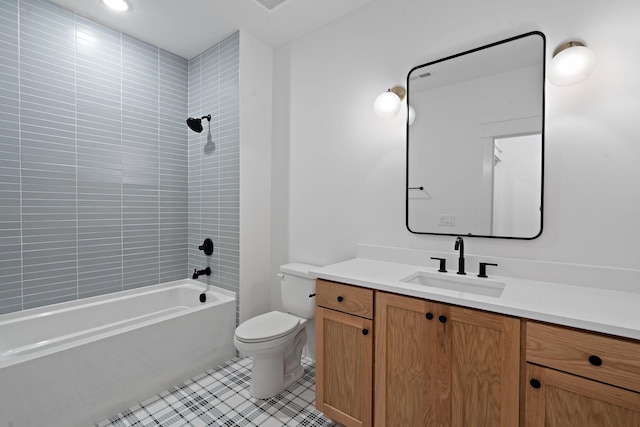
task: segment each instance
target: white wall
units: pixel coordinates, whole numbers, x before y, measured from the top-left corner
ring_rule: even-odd
[[[240,322],[270,310],[270,300],[271,260],[270,256],[271,244],[271,182],[269,178],[271,174],[271,118],[273,50],[263,42],[240,30],[240,228]]]
[[[279,266],[289,262],[288,246],[289,226],[289,163],[290,119],[288,115],[290,108],[290,71],[288,66],[289,50],[287,46],[274,51],[273,88],[274,95],[272,109],[274,116],[279,118],[273,121],[272,148],[271,164],[272,168],[272,178],[271,230],[273,238],[271,244],[271,264],[272,269],[271,306],[272,310],[282,310],[280,290],[280,281],[275,279]]]
[[[597,54],[597,67],[589,81],[575,87],[559,88],[547,84],[544,230],[540,238],[530,241],[468,238],[466,251],[475,254],[632,268],[640,268],[637,245],[640,241],[640,125],[637,115],[640,108],[640,56],[634,54],[640,45],[640,28],[637,24],[640,2],[587,0],[474,1],[428,2],[421,0],[377,0],[275,51],[274,76],[274,144],[279,147],[273,164],[289,165],[288,176],[273,174],[273,185],[280,201],[288,191],[288,204],[273,204],[273,215],[289,220],[286,230],[281,223],[272,228],[274,240],[288,239],[288,245],[274,246],[272,270],[281,259],[319,264],[327,264],[354,257],[357,242],[452,252],[454,239],[446,236],[418,236],[405,229],[405,146],[403,116],[388,122],[376,119],[371,106],[377,94],[396,84],[403,84],[410,67],[451,54],[536,29],[547,35],[547,59],[558,44],[574,36],[585,41]]]

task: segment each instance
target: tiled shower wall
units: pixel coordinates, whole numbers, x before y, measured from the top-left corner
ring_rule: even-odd
[[[42,0],[0,0],[0,314],[70,300],[187,277],[188,197],[188,153],[187,149],[188,69],[187,60],[93,23]],[[210,187],[216,179],[223,181],[222,175],[210,179],[210,160],[230,156],[221,148],[212,156],[204,153],[194,159],[203,179],[196,192],[206,195],[199,212],[188,219],[202,233],[215,232],[222,241],[229,238],[208,222],[209,193],[223,193]],[[224,148],[227,123],[220,120],[215,143]],[[212,94],[202,99],[202,107],[216,114],[211,103]],[[209,84],[207,67],[202,66],[202,87]],[[191,136],[188,141],[193,148],[196,140]],[[198,227],[199,217],[207,224]],[[191,237],[189,246],[197,244]],[[226,251],[218,256],[230,257]]]
[[[204,131],[199,134],[189,131],[189,266],[191,271],[211,266],[212,277],[201,277],[201,281],[239,293],[239,183],[240,161],[239,94],[239,33],[237,32],[189,61],[189,117],[200,117],[211,114],[211,122],[203,121]],[[207,236],[213,240],[215,247],[214,254],[209,258],[197,249]]]
[[[238,292],[239,266],[239,36],[238,32],[189,61],[79,17],[45,0],[0,0],[0,314],[4,313],[183,278],[194,268],[212,267],[213,275],[200,280]],[[186,130],[185,117],[212,114],[211,126],[199,135]],[[213,257],[205,257],[197,248],[206,236],[214,240],[216,247]]]

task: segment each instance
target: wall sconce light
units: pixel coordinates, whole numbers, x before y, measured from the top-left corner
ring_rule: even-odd
[[[396,116],[399,112],[401,108],[401,104],[405,97],[406,93],[405,89],[400,86],[396,86],[379,95],[374,102],[374,110],[377,116],[384,119],[390,119]]]
[[[410,105],[408,105],[408,122],[409,126],[413,125],[413,124],[415,121],[416,116],[415,109]]]
[[[585,46],[584,43],[577,41],[570,41],[560,45],[554,52],[548,71],[548,78],[551,83],[556,86],[568,86],[577,84],[586,81],[595,67],[595,55],[593,51]]]
[[[374,111],[379,118],[386,119],[394,118],[400,111],[402,107],[402,101],[404,100],[406,93],[405,87],[396,86],[379,95],[374,102]],[[412,106],[408,105],[408,122],[410,127],[415,122],[415,110]]]

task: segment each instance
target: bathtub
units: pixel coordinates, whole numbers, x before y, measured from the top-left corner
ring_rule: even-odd
[[[188,279],[48,306],[0,316],[0,427],[54,427],[89,426],[231,358],[235,355],[233,340],[235,325],[235,293],[211,286],[207,291],[202,283]],[[200,302],[200,295],[206,290],[206,302]]]

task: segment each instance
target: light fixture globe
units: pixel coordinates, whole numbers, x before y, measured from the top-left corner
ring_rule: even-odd
[[[574,41],[562,44],[555,52],[548,69],[548,78],[551,83],[556,86],[568,86],[578,84],[588,79],[595,67],[595,55],[593,51],[580,42]]]
[[[416,116],[415,109],[410,105],[408,105],[408,125],[411,126],[415,121]]]
[[[390,119],[396,116],[399,112],[401,108],[401,101],[397,94],[393,92],[389,88],[389,90],[379,95],[376,99],[374,103],[374,110],[377,116],[383,119]]]

